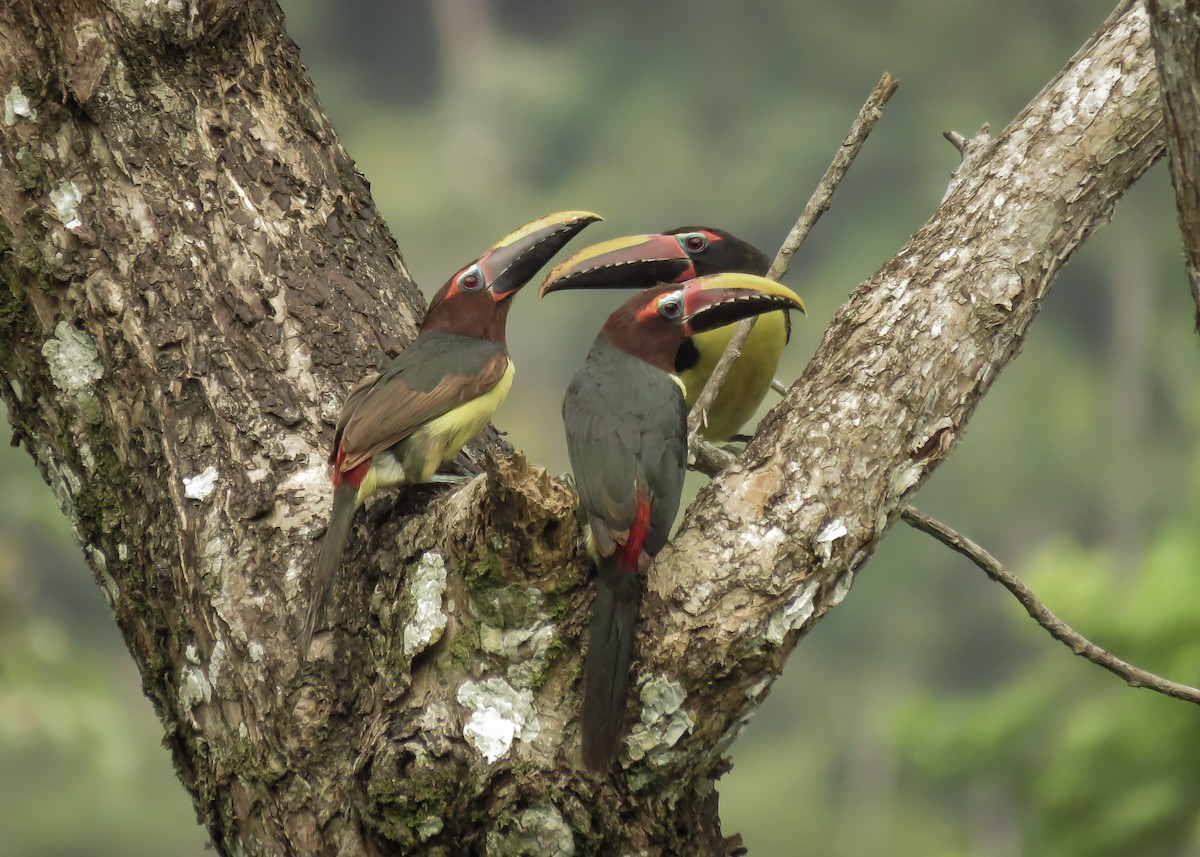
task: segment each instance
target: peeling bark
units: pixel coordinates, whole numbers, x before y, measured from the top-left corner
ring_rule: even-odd
[[[1162,109],[1164,114],[1172,180],[1175,192],[1186,267],[1195,309],[1195,326],[1200,332],[1200,146],[1197,142],[1200,138],[1200,0],[1145,0],[1151,21],[1151,35],[1161,85]]]
[[[628,759],[604,782],[589,777],[579,766],[576,691],[588,593],[571,492],[498,442],[481,449],[485,473],[457,492],[422,486],[381,498],[362,512],[328,611],[336,626],[315,639],[311,664],[302,665],[292,642],[303,610],[304,580],[330,505],[324,451],[343,391],[410,338],[423,304],[365,186],[321,111],[274,3],[17,3],[1,6],[0,247],[3,394],[16,432],[58,494],[141,671],[183,780],[220,854],[583,853],[724,853],[714,785],[725,751],[801,636],[843,596],[904,502],[952,448],[996,374],[1013,358],[1058,269],[1164,147],[1146,12],[1126,2],[1027,109],[969,166],[935,216],[835,317],[814,360],[739,462],[704,491],[650,574]]]
[[[652,570],[644,662],[683,681],[697,726],[680,751],[692,754],[692,771],[711,765],[763,697],[797,640],[846,595],[854,578],[906,501],[955,447],[977,403],[1003,368],[1013,359],[1055,277],[1072,252],[1109,217],[1118,198],[1163,153],[1163,131],[1146,14],[1139,3],[1124,3],[1060,73],[997,138],[976,152],[937,212],[883,268],[859,287],[834,317],[813,359],[783,401],[765,418],[744,457],[704,489]]]

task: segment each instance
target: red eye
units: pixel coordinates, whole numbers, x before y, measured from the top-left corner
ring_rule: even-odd
[[[658,312],[663,318],[670,319],[676,319],[682,314],[682,299],[679,293],[675,293],[660,300],[658,307]]]
[[[708,245],[708,240],[706,236],[700,233],[690,233],[684,237],[684,245],[687,250],[693,252],[699,252],[705,249]]]
[[[465,272],[459,277],[458,284],[459,288],[469,292],[479,290],[483,284],[483,279],[477,267],[473,267]]]

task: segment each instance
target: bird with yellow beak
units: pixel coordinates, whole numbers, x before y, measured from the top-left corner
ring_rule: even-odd
[[[506,319],[513,296],[581,230],[601,217],[586,211],[565,211],[543,217],[517,229],[451,276],[431,300],[416,338],[381,372],[367,376],[349,392],[337,421],[330,460],[333,467],[333,512],[312,576],[310,601],[298,644],[305,657],[315,630],[320,623],[332,582],[348,541],[355,512],[373,493],[395,486],[433,481],[438,467],[451,461],[465,444],[482,429],[508,394],[514,371],[505,340]]]
[[[771,261],[760,249],[722,229],[691,225],[661,233],[629,236],[602,242],[583,249],[552,269],[541,287],[540,294],[566,289],[648,288],[660,283],[680,283],[695,277],[725,272],[766,275]],[[760,315],[712,404],[700,433],[711,442],[734,439],[744,424],[754,415],[769,389],[792,328],[787,310]],[[675,357],[674,370],[684,384],[686,407],[691,410],[734,333],[737,325],[726,325],[685,337]],[[807,313],[802,299],[789,307]]]
[[[633,296],[607,318],[582,367],[568,386],[562,407],[567,448],[598,576],[585,665],[581,726],[583,764],[595,772],[607,771],[622,732],[637,615],[644,573],[668,539],[680,502],[687,456],[687,417],[682,386],[676,372],[676,354],[684,340],[755,315],[804,306],[797,295],[778,283],[748,274],[719,274],[676,284],[659,285]]]

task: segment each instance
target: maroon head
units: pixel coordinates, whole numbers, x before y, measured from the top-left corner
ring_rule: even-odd
[[[601,220],[598,215],[583,211],[563,211],[532,221],[504,237],[481,256],[455,273],[432,298],[421,326],[422,331],[435,330],[504,341],[505,324],[511,299],[558,252],[588,224]]]

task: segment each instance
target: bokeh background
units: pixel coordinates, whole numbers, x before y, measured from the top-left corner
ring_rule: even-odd
[[[362,0],[354,4],[285,0],[289,28],[350,154],[357,160],[425,293],[512,227],[556,208],[588,208],[606,215],[581,241],[697,223],[725,227],[773,251],[799,211],[867,93],[886,69],[902,86],[787,279],[810,303],[779,375],[788,381],[800,372],[834,310],[934,211],[958,158],[941,130],[1002,129],[1111,11],[1112,0],[906,0],[823,3],[610,0],[591,4],[488,0]],[[917,857],[1200,855],[1200,720],[1192,706],[1128,687],[1049,640],[1000,589],[934,541],[896,525],[847,598],[797,649],[784,675],[733,750],[734,769],[720,783],[725,827],[742,833],[752,854]],[[1169,181],[1161,163],[1120,203],[1114,219],[1068,264],[1018,358],[980,406],[962,445],[916,498],[917,506],[970,534],[1018,571],[1062,617],[1122,657],[1181,681],[1200,682],[1199,365]],[[202,855],[206,838],[160,744],[161,730],[65,522],[25,452],[0,446],[0,855]],[[559,397],[615,296],[577,294],[540,303],[523,294],[509,324],[519,379],[496,421],[513,443],[556,473],[567,469],[558,418]]]

